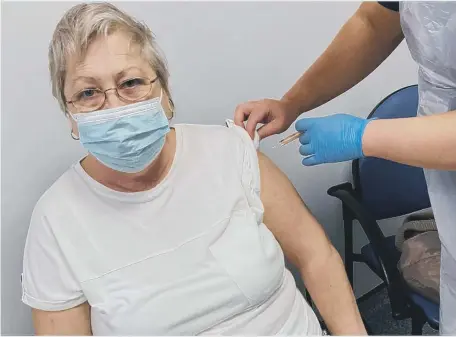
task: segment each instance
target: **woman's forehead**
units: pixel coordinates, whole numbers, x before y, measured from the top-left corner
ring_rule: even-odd
[[[102,36],[95,39],[89,46],[84,56],[79,60],[69,58],[67,76],[70,81],[80,77],[87,77],[100,78],[111,77],[122,72],[142,72],[149,73],[153,72],[149,64],[142,55],[140,47],[136,43],[131,43],[131,39],[124,34],[119,33],[106,36]]]

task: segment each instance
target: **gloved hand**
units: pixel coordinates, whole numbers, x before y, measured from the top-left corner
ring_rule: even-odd
[[[295,126],[297,131],[303,132],[299,139],[301,145],[299,151],[305,157],[301,163],[306,166],[311,166],[323,163],[329,163],[346,161],[360,158],[364,156],[362,148],[362,138],[366,125],[371,121],[346,114],[336,114],[331,116],[316,118],[304,118],[296,122]]]

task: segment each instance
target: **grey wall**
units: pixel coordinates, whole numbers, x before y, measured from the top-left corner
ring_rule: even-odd
[[[168,58],[171,75],[171,85],[177,107],[176,122],[222,124],[225,118],[231,118],[236,105],[245,100],[266,97],[280,97],[328,45],[341,26],[358,7],[359,2],[230,2],[174,2],[126,2],[117,4],[150,25]],[[65,11],[75,3],[68,2],[2,2],[2,51],[1,190],[1,278],[2,334],[31,335],[30,310],[22,304],[20,278],[24,243],[32,210],[38,198],[83,152],[79,144],[71,139],[66,122],[51,94],[47,66],[47,50],[55,25]],[[336,200],[326,195],[327,187],[347,180],[351,172],[347,163],[306,168],[301,165],[296,143],[280,149],[271,149],[279,137],[272,137],[262,142],[261,148],[284,170],[314,214],[325,227],[337,248],[342,249],[341,207]],[[308,114],[312,116],[341,112],[364,116],[387,94],[398,88],[416,82],[416,69],[404,44],[367,79],[343,96]],[[360,295],[374,286],[379,281],[364,269],[356,268],[356,293]],[[358,247],[366,241],[360,235],[356,241]]]

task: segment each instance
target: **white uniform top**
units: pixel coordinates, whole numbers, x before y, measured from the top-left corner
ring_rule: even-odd
[[[268,335],[277,334],[321,334],[319,323],[314,313],[297,289],[293,277],[285,267],[282,249],[272,234],[262,222],[263,206],[259,196],[260,180],[256,150],[247,133],[239,127],[176,125],[176,154],[168,175],[159,185],[148,191],[132,193],[114,191],[95,181],[77,163],[59,178],[41,197],[34,210],[25,248],[23,278],[23,302],[34,308],[50,311],[69,309],[87,301],[91,307],[92,330],[94,335],[161,335],[240,334]]]
[[[401,26],[412,57],[418,65],[418,82],[419,98],[417,116],[427,116],[456,110],[456,1],[400,1],[400,10]],[[430,199],[441,243],[440,300],[439,331],[441,335],[456,335],[456,202],[456,170],[448,170],[424,169]]]

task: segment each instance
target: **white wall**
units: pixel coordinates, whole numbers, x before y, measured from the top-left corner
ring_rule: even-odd
[[[236,105],[245,100],[267,97],[280,97],[327,46],[341,26],[357,8],[359,2],[346,2],[232,3],[211,2],[202,3],[186,2],[176,3],[132,2],[117,4],[149,24],[168,58],[171,74],[171,84],[177,106],[176,122],[208,123],[221,124],[225,118],[231,118]],[[69,2],[2,2],[2,187],[2,236],[1,246],[2,334],[31,334],[30,310],[21,303],[20,277],[24,242],[33,205],[48,186],[84,153],[79,144],[71,139],[66,122],[50,92],[47,64],[47,49],[54,28],[64,11],[74,4]],[[305,168],[301,165],[296,143],[280,149],[271,149],[279,137],[272,137],[262,142],[262,150],[274,160],[288,175],[311,210],[327,230],[336,247],[342,249],[341,207],[337,200],[327,196],[326,191],[330,186],[347,180],[350,173],[348,163]],[[348,93],[307,115],[311,116],[342,112],[365,116],[387,94],[398,88],[415,82],[415,68],[404,43],[375,73]],[[363,269],[357,269],[356,289],[358,295],[369,289],[378,281]],[[357,245],[364,242],[361,237]]]

